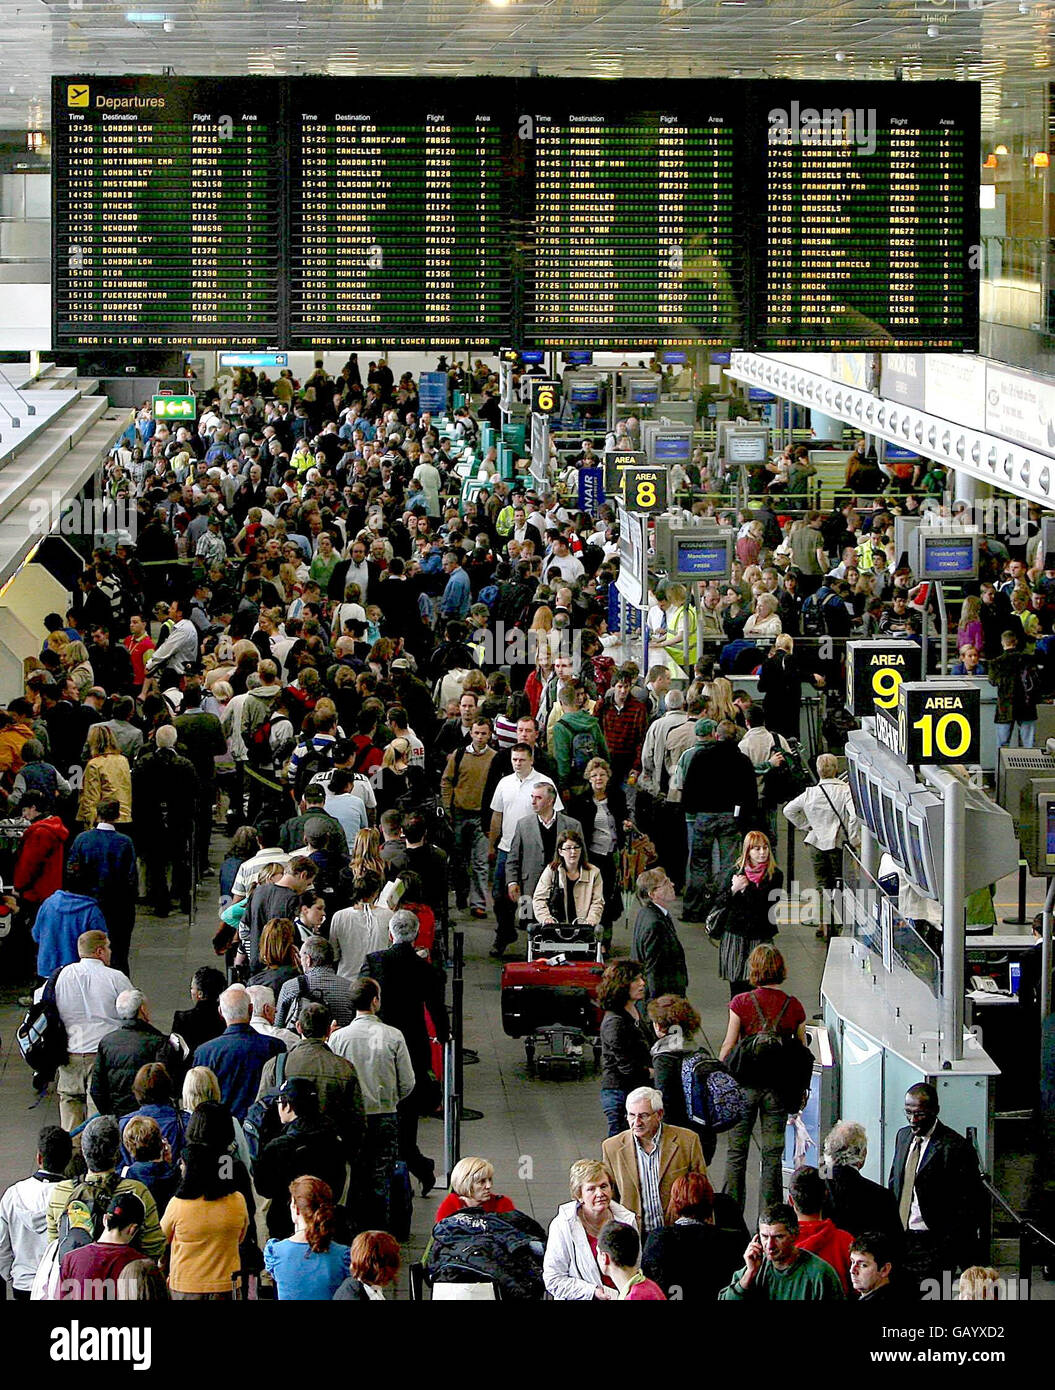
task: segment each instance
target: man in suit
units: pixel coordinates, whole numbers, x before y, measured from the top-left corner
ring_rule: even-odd
[[[978,1262],[985,1263],[978,1236],[983,1197],[976,1152],[970,1141],[940,1122],[937,1090],[925,1082],[910,1087],[905,1098],[905,1114],[909,1124],[898,1131],[888,1185],[897,1198],[906,1245],[904,1265],[907,1285],[914,1289],[926,1279],[940,1279],[944,1270],[954,1271]]]
[[[95,827],[79,834],[72,843],[66,873],[77,880],[77,889],[97,901],[105,919],[111,944],[114,967],[128,974],[130,941],[134,925],[138,880],[137,860],[133,840],[114,828],[120,816],[120,804],[114,800],[101,800],[97,805]]]
[[[420,1152],[417,1143],[418,1118],[427,1103],[435,1101],[434,1085],[430,1084],[431,1048],[424,1015],[427,1008],[439,1043],[445,1043],[450,1037],[443,971],[418,955],[414,947],[419,928],[417,916],[406,909],[394,913],[389,924],[390,946],[387,950],[368,954],[359,974],[375,980],[381,991],[381,1021],[400,1031],[406,1042],[415,1075],[415,1088],[398,1106],[400,1155],[413,1175],[421,1180],[423,1197],[435,1186],[435,1162]]]
[[[893,1249],[895,1262],[900,1259],[904,1232],[899,1216],[897,1198],[889,1189],[862,1176],[860,1171],[867,1158],[868,1146],[865,1128],[854,1121],[839,1121],[824,1140],[824,1157],[829,1173],[826,1183],[825,1213],[837,1226],[856,1237],[868,1233],[881,1233]]]
[[[506,882],[509,895],[515,903],[525,896],[529,902],[546,866],[555,859],[557,839],[569,830],[583,834],[581,823],[565,812],[556,810],[557,789],[552,783],[543,781],[533,788],[530,795],[533,813],[523,817],[517,822],[506,864]]]
[[[687,995],[688,981],[686,958],[670,909],[675,897],[674,885],[663,868],[647,869],[638,877],[637,896],[642,905],[634,922],[631,956],[643,964],[647,988],[647,998],[653,999],[667,993],[682,997]]]
[[[638,1087],[627,1096],[626,1111],[629,1129],[602,1142],[602,1158],[615,1178],[620,1203],[636,1214],[642,1238],[664,1226],[673,1182],[691,1172],[706,1174],[706,1166],[698,1136],[690,1130],[663,1123],[663,1102],[661,1092],[650,1087]]]

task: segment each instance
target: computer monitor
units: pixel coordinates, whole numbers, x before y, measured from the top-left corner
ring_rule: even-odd
[[[568,398],[573,406],[597,406],[601,404],[602,396],[602,389],[599,383],[592,383],[588,382],[580,384],[571,384],[568,390]]]
[[[884,827],[884,842],[891,855],[900,862],[902,858],[900,841],[898,837],[897,830],[894,799],[889,790],[884,788],[881,801]]]
[[[849,784],[856,815],[871,829],[868,820],[867,809],[859,780],[859,767],[855,760],[848,760],[847,767]]]
[[[655,405],[658,401],[658,389],[655,385],[637,384],[631,384],[628,394],[629,402],[636,405]]]
[[[671,557],[670,573],[676,580],[704,580],[729,578],[734,552],[734,539],[731,532],[719,534],[710,534],[702,528],[693,528],[692,534],[680,530],[672,534],[673,553]]]
[[[890,848],[887,843],[885,826],[883,821],[881,784],[873,777],[868,777],[869,802],[871,815],[871,827],[876,837],[885,850]]]
[[[922,821],[910,812],[907,819],[911,857],[911,868],[913,879],[930,895],[933,891],[929,868],[929,862],[925,847],[925,829]]]
[[[653,452],[655,461],[669,463],[690,461],[692,450],[692,439],[690,434],[676,436],[660,437],[656,438],[653,445]]]
[[[562,353],[562,360],[567,364],[573,366],[580,366],[591,365],[593,362],[593,354],[592,350],[573,350]]]
[[[907,834],[905,807],[895,802],[895,817],[898,840],[900,851],[900,862],[907,866],[909,862],[909,854]]]
[[[977,534],[951,535],[940,533],[928,534],[928,527],[921,526],[917,532],[918,558],[916,569],[917,578],[923,580],[943,580],[960,581],[977,577],[979,571],[978,538]]]
[[[663,365],[685,365],[688,359],[688,355],[686,351],[682,350],[670,350],[660,353],[660,359]]]
[[[732,428],[727,431],[725,442],[726,456],[730,463],[757,464],[766,462],[769,452],[769,440],[768,431],[757,429]]]
[[[519,354],[521,361],[524,365],[540,365],[544,363],[545,359],[545,350],[541,349],[522,349]]]

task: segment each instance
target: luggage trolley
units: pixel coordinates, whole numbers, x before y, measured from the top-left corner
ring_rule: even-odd
[[[531,923],[528,929],[527,961],[507,964],[501,976],[502,1026],[507,1036],[524,1038],[527,1074],[545,1076],[566,1072],[578,1080],[586,1076],[586,1048],[592,1048],[595,1072],[599,1068],[601,1052],[599,1036],[602,1012],[597,1003],[597,991],[604,968],[600,926]]]

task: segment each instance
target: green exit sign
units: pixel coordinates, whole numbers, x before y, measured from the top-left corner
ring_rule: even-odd
[[[196,417],[196,400],[194,396],[154,396],[153,401],[153,410],[155,421],[168,421],[175,420],[184,421],[188,420],[193,421]]]

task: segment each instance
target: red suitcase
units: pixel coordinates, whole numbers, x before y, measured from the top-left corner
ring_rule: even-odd
[[[579,1028],[591,1035],[599,1033],[602,1012],[595,1001],[604,965],[585,961],[554,965],[543,960],[509,963],[503,969],[501,980],[501,1002],[503,1029],[507,1036],[517,1038],[527,1036],[548,1025],[561,1024]]]

